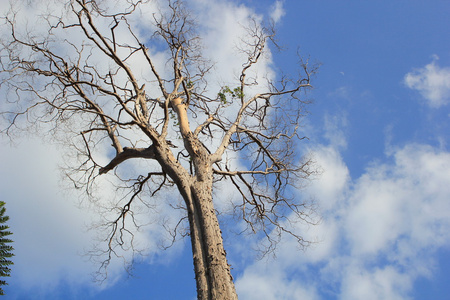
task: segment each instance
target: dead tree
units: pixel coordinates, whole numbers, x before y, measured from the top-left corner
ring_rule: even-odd
[[[254,70],[263,58],[274,32],[254,21],[247,29],[247,36],[240,49],[246,56],[235,82],[214,91],[209,90],[208,75],[214,69],[202,55],[201,41],[196,31],[196,25],[180,1],[173,1],[153,15],[142,16],[141,6],[150,5],[144,1],[127,1],[122,11],[115,11],[94,0],[70,0],[65,5],[65,11],[59,16],[47,15],[42,26],[47,26],[46,33],[20,30],[13,12],[3,19],[3,29],[9,28],[8,36],[2,38],[1,54],[2,88],[12,109],[1,113],[8,125],[2,131],[8,135],[22,126],[24,120],[33,124],[51,124],[51,130],[59,128],[68,135],[74,134],[73,145],[79,164],[69,175],[76,187],[85,187],[89,197],[92,183],[108,173],[119,175],[120,164],[130,160],[151,160],[156,167],[134,178],[118,178],[129,184],[130,195],[117,212],[115,219],[106,224],[110,227],[107,245],[106,266],[118,247],[125,245],[127,232],[125,219],[133,217],[133,205],[145,190],[153,196],[164,187],[176,188],[184,201],[183,206],[188,221],[197,287],[198,299],[237,299],[211,192],[218,181],[225,181],[237,191],[241,201],[234,202],[235,213],[241,217],[251,231],[265,233],[272,243],[274,232],[291,234],[303,247],[309,243],[289,228],[288,222],[297,220],[312,222],[309,208],[293,196],[292,189],[316,172],[309,158],[300,158],[297,150],[303,137],[298,131],[305,101],[299,98],[303,91],[310,88],[310,76],[315,71],[302,62],[298,78],[290,79],[284,77],[278,80],[255,75]],[[136,20],[143,17],[152,20],[153,33],[144,33]],[[106,147],[111,147],[109,163],[103,164],[97,162],[97,153],[105,153]],[[154,57],[155,49],[166,51],[166,60],[163,64]]]

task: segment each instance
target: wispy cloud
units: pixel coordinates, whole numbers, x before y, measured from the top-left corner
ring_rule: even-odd
[[[281,18],[285,15],[285,11],[283,7],[283,1],[277,1],[271,6],[271,10],[270,17],[275,23],[279,22]]]
[[[408,88],[419,91],[422,96],[426,99],[429,106],[437,108],[450,103],[450,67],[440,67],[437,63],[438,56],[434,56],[434,60],[422,68],[417,69],[405,75],[404,82]]]
[[[346,114],[342,113],[341,115],[337,115],[331,116],[328,114],[325,115],[325,122],[324,126],[325,132],[324,136],[329,142],[332,145],[339,148],[344,149],[347,147],[347,140],[345,136],[345,132],[349,125],[348,123]]]

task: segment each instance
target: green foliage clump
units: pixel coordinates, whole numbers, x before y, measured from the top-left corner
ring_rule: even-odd
[[[12,240],[6,237],[12,234],[9,230],[9,226],[4,224],[9,220],[9,216],[5,216],[6,209],[4,206],[6,202],[0,201],[0,277],[9,277],[12,270],[8,267],[14,263],[8,259],[15,255],[11,252],[15,249],[8,244],[13,242]],[[6,281],[0,279],[0,286],[7,285]],[[0,287],[0,295],[4,295],[4,290]]]
[[[220,100],[223,104],[227,104],[227,94],[231,96],[232,99],[240,99],[244,97],[243,91],[242,91],[241,87],[237,87],[232,90],[228,86],[224,86],[218,94],[218,96]]]

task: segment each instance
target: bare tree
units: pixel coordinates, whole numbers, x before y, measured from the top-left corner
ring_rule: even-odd
[[[309,157],[301,158],[296,150],[303,137],[298,131],[305,101],[299,98],[302,91],[310,88],[310,77],[314,70],[301,61],[298,78],[291,79],[284,77],[277,81],[255,75],[255,70],[263,58],[274,35],[273,31],[254,22],[247,29],[247,37],[240,46],[245,57],[235,83],[210,92],[207,77],[213,70],[202,54],[202,47],[195,23],[181,1],[169,1],[168,5],[152,15],[141,16],[147,1],[122,1],[128,6],[119,12],[96,0],[72,0],[65,3],[65,11],[58,16],[48,14],[45,18],[46,32],[20,31],[13,12],[3,19],[9,30],[9,37],[2,40],[1,58],[2,88],[16,109],[2,113],[8,124],[2,131],[8,135],[21,126],[23,119],[32,124],[50,124],[53,130],[61,129],[68,136],[76,136],[71,141],[79,164],[67,173],[77,188],[84,187],[88,196],[95,181],[104,174],[113,172],[129,191],[125,202],[123,198],[114,219],[104,224],[110,229],[107,240],[105,267],[119,248],[132,238],[133,234],[126,226],[128,221],[134,221],[133,206],[144,197],[152,197],[164,188],[176,188],[184,201],[182,207],[188,222],[194,262],[198,299],[237,299],[212,198],[214,186],[220,181],[234,187],[241,200],[234,203],[235,213],[241,217],[252,232],[264,232],[271,244],[275,242],[273,233],[287,233],[295,237],[302,247],[310,243],[289,228],[289,222],[296,221],[312,222],[310,207],[293,196],[292,187],[296,188],[316,171]],[[154,161],[145,173],[133,178],[123,178],[119,165],[130,159]],[[153,34],[142,34],[138,18],[152,19]],[[167,60],[163,64],[154,57],[151,49],[165,50]],[[98,163],[98,153],[105,153],[108,146],[111,150],[109,163]]]

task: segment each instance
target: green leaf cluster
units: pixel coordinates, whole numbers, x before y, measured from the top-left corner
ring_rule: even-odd
[[[188,81],[187,84],[187,88],[189,89],[194,87],[194,82],[190,81]]]
[[[9,216],[5,216],[6,209],[4,206],[6,202],[0,201],[0,277],[9,277],[11,270],[9,266],[13,265],[13,262],[9,259],[15,255],[11,252],[15,249],[9,244],[13,242],[11,239],[7,238],[9,236],[13,233],[8,230],[9,226],[4,224],[9,220]],[[7,285],[6,281],[0,279],[0,286]],[[0,295],[4,295],[4,290],[0,287]]]
[[[224,86],[218,94],[218,96],[220,100],[223,104],[227,104],[227,93],[233,99],[240,99],[244,97],[244,94],[240,86],[233,89],[229,89],[231,88],[227,86]]]

